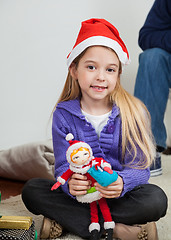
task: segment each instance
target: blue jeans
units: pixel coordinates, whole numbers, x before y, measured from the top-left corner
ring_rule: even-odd
[[[169,88],[171,88],[171,54],[162,49],[156,48],[146,50],[140,54],[139,59],[139,67],[136,79],[134,94],[136,97],[143,101],[151,115],[152,125],[152,130],[157,146],[164,150],[166,147],[166,137],[167,139],[166,129],[164,123],[164,117],[166,109],[169,93]]]

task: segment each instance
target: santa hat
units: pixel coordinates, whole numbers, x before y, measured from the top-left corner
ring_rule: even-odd
[[[119,59],[123,65],[129,64],[129,54],[127,49],[124,43],[120,37],[119,34],[118,30],[110,23],[104,19],[99,19],[93,18],[82,22],[81,28],[78,35],[76,42],[72,50],[67,57],[67,64],[68,68],[74,59],[82,52],[88,47],[93,46],[97,46],[97,45],[109,47],[115,51]]]
[[[90,146],[86,143],[81,141],[73,140],[74,138],[74,136],[70,133],[66,135],[66,139],[69,143],[70,145],[67,150],[66,153],[67,160],[70,164],[71,162],[71,153],[75,150],[79,149],[81,147],[87,148],[90,152],[90,157],[92,157],[92,150]]]

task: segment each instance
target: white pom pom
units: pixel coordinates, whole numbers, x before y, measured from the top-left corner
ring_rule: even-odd
[[[74,137],[72,133],[68,133],[70,134],[67,134],[65,139],[68,141],[72,140],[73,138],[74,140]]]

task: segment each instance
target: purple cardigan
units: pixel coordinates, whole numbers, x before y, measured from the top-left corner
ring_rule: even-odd
[[[55,178],[61,175],[68,169],[69,165],[66,159],[66,151],[69,147],[69,143],[64,139],[68,133],[72,133],[75,140],[83,141],[89,144],[92,148],[94,157],[101,157],[111,164],[113,170],[115,170],[123,179],[124,184],[124,188],[121,196],[135,187],[141,184],[147,184],[150,176],[150,172],[148,168],[144,170],[137,169],[133,169],[128,167],[123,167],[121,158],[121,140],[122,142],[121,133],[121,121],[119,108],[115,104],[113,107],[112,112],[110,116],[106,125],[101,132],[99,139],[92,125],[86,120],[84,115],[81,112],[79,98],[74,100],[66,101],[58,104],[55,111],[53,115],[52,133],[53,139],[53,144],[55,159]],[[131,161],[132,157],[127,151],[124,160],[125,163],[129,163]],[[67,183],[62,186],[63,191],[69,195],[68,185]],[[142,155],[140,150],[138,148],[138,152],[136,160],[138,160],[138,156]]]

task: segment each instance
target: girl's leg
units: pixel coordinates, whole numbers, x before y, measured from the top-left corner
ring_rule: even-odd
[[[113,220],[117,223],[121,223],[129,225],[140,224],[145,224],[148,222],[158,221],[160,218],[165,216],[167,208],[167,197],[163,190],[157,186],[152,184],[145,184],[134,188],[133,190],[125,194],[125,196],[121,198],[117,199],[107,199],[108,204],[110,208]]]
[[[36,215],[41,214],[46,217],[56,221],[69,231],[84,238],[89,238],[90,236],[89,230],[90,220],[90,211],[89,204],[80,203],[68,196],[59,188],[55,191],[51,191],[51,188],[55,181],[44,179],[32,179],[27,182],[23,190],[22,197],[25,204],[29,211]],[[142,185],[134,189],[123,197],[118,199],[107,199],[108,205],[109,205],[113,220],[118,223],[121,223],[129,225],[138,224],[144,224],[151,221],[156,221],[162,217],[165,216],[167,208],[167,198],[164,192],[160,188],[156,186],[151,184]],[[99,220],[102,226],[103,219],[101,215]]]
[[[119,238],[124,240],[145,239],[148,234],[148,239],[158,240],[157,233],[156,224],[152,221],[156,221],[165,216],[167,208],[167,198],[163,190],[156,186],[151,184],[146,184],[135,188],[131,191],[125,194],[124,198],[107,200],[111,210],[113,219],[116,223],[114,231],[114,237]],[[142,224],[146,224],[143,226],[137,226]]]
[[[54,220],[60,224],[66,229],[71,232],[83,238],[89,238],[90,236],[89,230],[90,220],[90,211],[89,204],[80,203],[76,200],[67,195],[59,188],[55,191],[51,191],[51,188],[55,182],[50,180],[44,179],[30,179],[25,185],[23,189],[22,196],[23,201],[25,205],[29,211],[36,215],[40,214],[52,220]]]

